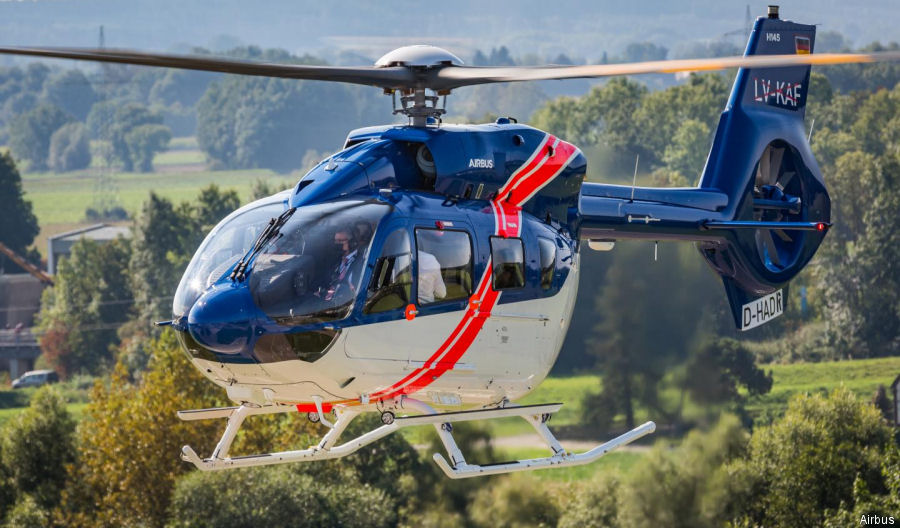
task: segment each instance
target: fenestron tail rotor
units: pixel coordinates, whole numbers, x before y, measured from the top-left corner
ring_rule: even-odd
[[[803,214],[804,192],[802,178],[795,178],[797,168],[793,166],[792,157],[786,160],[785,155],[788,149],[786,144],[775,143],[768,145],[759,159],[752,190],[752,214],[755,221],[780,223],[806,221]],[[796,257],[797,247],[801,233],[777,228],[760,228],[755,231],[757,249],[765,265],[770,271],[777,272],[790,265]]]

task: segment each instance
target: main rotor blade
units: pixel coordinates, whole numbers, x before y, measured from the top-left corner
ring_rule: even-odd
[[[0,47],[0,54],[9,54],[175,68],[247,75],[343,82],[395,89],[429,88],[440,92],[464,86],[490,83],[603,77],[657,73],[669,73],[718,70],[732,68],[752,68],[883,62],[900,60],[900,51],[840,54],[764,55],[702,59],[692,59],[597,65],[571,66],[504,67],[474,67],[437,65],[411,68],[402,66],[382,67],[346,67],[301,65],[257,62],[206,56],[194,56],[124,50],[54,47]]]
[[[183,55],[110,49],[30,47],[0,47],[0,54],[10,54],[42,57],[93,61],[159,67],[163,67],[246,75],[298,79],[333,81],[389,88],[398,88],[413,87],[416,83],[417,77],[413,71],[403,67],[345,67],[268,63],[209,56]]]
[[[900,60],[900,51],[864,53],[833,53],[786,55],[762,55],[698,59],[669,60],[614,64],[571,66],[493,67],[448,66],[434,72],[426,84],[430,88],[445,90],[467,85],[506,82],[605,77],[657,73],[669,73],[707,71],[735,68],[756,68],[884,62]]]

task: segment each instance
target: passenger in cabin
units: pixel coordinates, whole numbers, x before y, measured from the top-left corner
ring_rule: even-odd
[[[357,221],[354,225],[354,229],[357,241],[361,247],[368,247],[373,235],[372,225],[365,221]]]
[[[338,229],[334,234],[334,244],[341,255],[340,259],[332,273],[328,288],[324,294],[324,300],[331,300],[337,296],[344,297],[347,293],[347,289],[354,296],[360,267],[358,264],[362,262],[358,253],[359,244],[353,229],[348,227]]]
[[[446,297],[447,293],[446,287],[441,274],[441,267],[439,262],[434,255],[420,250],[418,252],[418,269],[419,273],[418,282],[418,300],[419,304],[427,304]]]

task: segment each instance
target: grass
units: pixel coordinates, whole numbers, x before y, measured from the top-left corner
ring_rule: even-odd
[[[249,200],[253,182],[260,177],[284,188],[294,185],[299,176],[277,174],[267,169],[233,171],[180,171],[145,173],[129,173],[115,172],[109,175],[111,185],[106,193],[115,197],[118,203],[134,216],[151,191],[176,202],[192,200],[201,189],[213,183],[224,189],[236,189],[244,202]],[[34,211],[43,230],[63,224],[71,225],[84,222],[86,208],[94,205],[100,197],[97,190],[98,172],[89,170],[63,174],[49,173],[27,173],[22,176],[26,199],[32,202]]]
[[[206,162],[206,157],[200,150],[170,150],[160,153],[155,156],[153,161],[154,167],[159,168],[168,165],[201,165],[205,166]]]
[[[768,394],[749,398],[747,408],[751,415],[757,417],[774,417],[783,414],[791,397],[797,394],[827,392],[841,386],[848,388],[862,399],[870,400],[880,384],[888,388],[900,372],[900,357],[853,360],[832,362],[783,364],[765,366],[765,370],[771,370],[773,377],[773,388]]]

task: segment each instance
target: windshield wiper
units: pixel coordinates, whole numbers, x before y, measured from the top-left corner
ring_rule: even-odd
[[[229,277],[233,281],[243,281],[246,275],[247,268],[254,257],[270,242],[279,236],[281,227],[283,226],[296,210],[295,206],[285,211],[276,218],[271,218],[267,226],[259,235],[251,248],[248,252],[239,262],[232,272]]]

